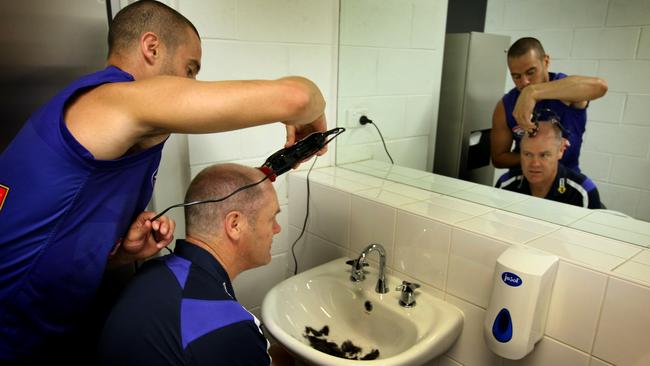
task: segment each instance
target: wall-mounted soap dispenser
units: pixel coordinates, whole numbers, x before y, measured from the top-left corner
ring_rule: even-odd
[[[484,334],[487,345],[493,352],[502,357],[514,360],[521,359],[533,350],[534,345],[543,337],[552,289],[558,264],[558,257],[526,247],[512,247],[502,253],[497,260],[494,279],[494,285],[486,315],[484,326]]]

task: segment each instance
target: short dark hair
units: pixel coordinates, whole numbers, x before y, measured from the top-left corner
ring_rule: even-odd
[[[516,58],[521,56],[527,53],[531,50],[535,50],[540,60],[543,60],[546,54],[544,49],[541,43],[538,39],[531,37],[524,37],[519,39],[510,46],[507,53],[507,58]]]
[[[152,0],[140,0],[129,5],[120,10],[110,22],[108,36],[108,52],[109,56],[126,50],[145,32],[151,31],[157,34],[168,48],[174,50],[185,38],[184,30],[188,27],[200,38],[198,31],[195,27],[188,19],[178,12],[165,4]]]

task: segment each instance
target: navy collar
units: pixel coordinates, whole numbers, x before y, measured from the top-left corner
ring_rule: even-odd
[[[198,246],[183,239],[177,239],[174,254],[182,258],[189,260],[192,264],[197,266],[204,270],[219,281],[225,283],[230,294],[234,297],[234,291],[228,274],[219,261],[208,251]]]

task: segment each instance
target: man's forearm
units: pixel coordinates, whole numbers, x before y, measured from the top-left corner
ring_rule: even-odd
[[[537,101],[549,99],[555,99],[567,102],[574,103],[593,100],[601,97],[607,92],[608,88],[607,83],[602,79],[594,77],[578,76],[568,76],[568,77],[553,81],[531,85],[525,88],[522,92],[528,94]]]
[[[520,157],[519,153],[515,152],[506,152],[492,157],[492,161],[493,165],[497,168],[503,169],[504,168],[511,168],[520,166]]]

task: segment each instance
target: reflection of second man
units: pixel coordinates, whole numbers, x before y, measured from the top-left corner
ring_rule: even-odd
[[[579,172],[579,155],[587,120],[586,111],[589,101],[602,97],[607,91],[607,85],[604,80],[594,77],[567,75],[548,71],[550,58],[538,40],[529,36],[518,40],[507,50],[507,64],[515,87],[498,102],[493,114],[493,127],[491,131],[491,157],[494,166],[498,168],[518,168],[520,163],[518,150],[521,136],[535,127],[531,120],[532,112],[541,108],[550,109],[559,116],[566,129],[569,131],[567,148],[562,162],[567,168]],[[516,148],[511,150],[514,139]]]
[[[537,134],[533,136],[527,134],[522,138],[520,156],[523,174],[517,174],[506,173],[503,182],[498,187],[508,190],[578,206],[589,208],[602,208],[598,191],[594,183],[584,175],[571,170],[559,162],[564,153],[562,131],[557,123],[547,122],[540,122],[537,130]]]

